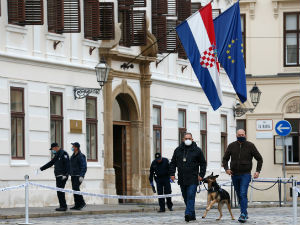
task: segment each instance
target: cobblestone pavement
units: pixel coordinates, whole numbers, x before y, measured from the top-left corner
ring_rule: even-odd
[[[185,224],[183,217],[184,211],[172,211],[174,212],[158,213],[151,212],[145,213],[132,213],[116,214],[94,215],[86,215],[54,217],[36,218],[30,218],[30,222],[36,224],[51,225],[49,224],[82,225],[94,224],[117,225],[135,224],[139,225],[181,224]],[[269,224],[292,224],[292,207],[286,207],[284,208],[252,208],[248,210],[250,219],[249,217],[247,224],[258,224],[262,225]],[[225,224],[223,225],[239,224],[237,220],[239,213],[239,209],[234,209],[233,212],[236,220],[232,221],[226,208],[224,206],[223,213],[223,217],[221,221],[215,221],[219,214],[216,209],[212,209],[205,220],[201,218],[204,210],[196,210],[197,220],[188,224]],[[4,220],[0,220],[0,224],[16,224],[24,222],[24,219],[8,219]],[[298,207],[298,224],[300,224],[300,207]]]

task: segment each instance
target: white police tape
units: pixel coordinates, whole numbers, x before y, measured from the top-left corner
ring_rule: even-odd
[[[8,187],[2,188],[0,188],[0,192],[8,191],[16,189],[19,189],[24,187],[28,185],[25,183],[20,185]]]
[[[51,186],[44,185],[31,182],[29,182],[29,184],[35,186],[47,189],[63,192],[73,194],[90,196],[95,197],[105,198],[120,199],[154,199],[159,198],[174,197],[181,196],[181,194],[171,194],[152,196],[129,196],[117,195],[99,194],[86,192],[70,190],[68,189],[59,188]]]
[[[40,184],[32,182],[29,182],[30,185],[46,189],[63,192],[66,193],[81,195],[104,198],[121,199],[154,199],[161,198],[174,197],[178,197],[182,195],[180,194],[169,194],[161,195],[141,196],[135,196],[115,195],[101,194],[91,193],[87,192],[77,191],[66,189],[50,186]],[[231,183],[231,181],[229,181],[220,185],[220,186],[224,186],[228,183]],[[202,187],[201,191],[207,190],[203,188]]]

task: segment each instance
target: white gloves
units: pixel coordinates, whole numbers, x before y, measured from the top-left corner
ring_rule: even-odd
[[[79,178],[79,182],[82,183],[84,179],[85,178],[80,176]]]
[[[41,172],[40,168],[36,169],[35,170],[35,175],[37,175]]]

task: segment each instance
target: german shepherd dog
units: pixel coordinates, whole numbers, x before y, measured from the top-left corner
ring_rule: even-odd
[[[208,212],[212,207],[215,203],[218,203],[218,210],[220,214],[218,219],[215,220],[220,220],[222,217],[222,208],[224,204],[227,204],[228,209],[230,213],[232,220],[234,220],[234,218],[231,210],[230,201],[230,197],[229,193],[225,190],[223,189],[217,184],[216,179],[219,175],[215,175],[214,177],[213,172],[212,174],[205,178],[204,178],[203,182],[208,184],[208,190],[207,188],[208,193],[207,202],[207,207],[205,212],[202,218],[204,218],[206,217]]]

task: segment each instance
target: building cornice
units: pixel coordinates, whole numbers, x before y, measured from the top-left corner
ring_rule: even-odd
[[[65,62],[52,61],[48,59],[46,60],[47,59],[38,58],[30,56],[26,56],[22,55],[22,56],[11,54],[4,53],[0,53],[0,61],[15,63],[40,67],[52,68],[57,69],[71,71],[77,72],[79,71],[83,71],[84,73],[89,72],[89,73],[93,72],[94,74],[94,67],[83,65],[76,64]]]

